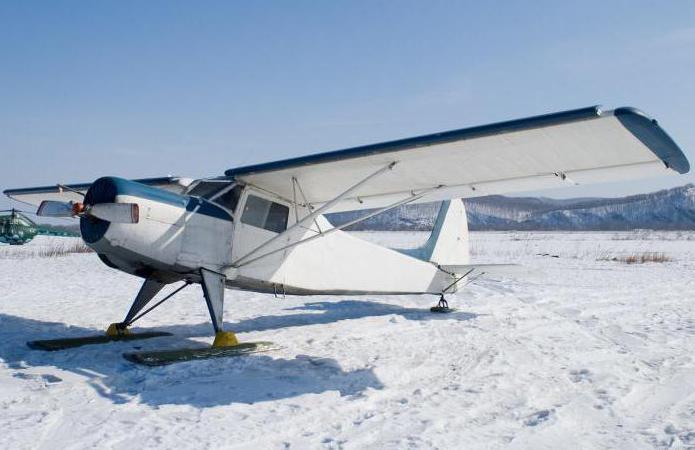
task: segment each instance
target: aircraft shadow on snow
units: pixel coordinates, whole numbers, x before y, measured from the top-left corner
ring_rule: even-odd
[[[173,332],[174,336],[144,340],[87,346],[55,352],[32,350],[26,346],[26,341],[38,339],[92,335],[104,331],[67,325],[63,323],[42,321],[0,313],[0,359],[6,363],[15,377],[45,384],[48,388],[62,381],[58,376],[40,374],[40,367],[51,366],[83,376],[99,395],[116,403],[127,403],[137,396],[141,402],[155,406],[171,404],[187,404],[199,407],[207,407],[235,403],[253,403],[295,397],[304,394],[337,391],[343,396],[357,396],[369,389],[382,389],[383,385],[370,368],[345,371],[335,359],[298,355],[291,359],[279,358],[261,354],[238,358],[205,360],[154,368],[134,365],[121,357],[122,352],[184,346],[195,347],[202,343],[185,339],[194,336],[209,336],[210,323],[186,326],[157,327],[157,329]],[[374,302],[346,300],[337,302],[317,302],[287,309],[291,311],[306,310],[323,312],[258,317],[227,324],[228,328],[238,332],[259,331],[333,322],[341,320],[397,314],[411,320],[436,320],[440,319],[471,320],[475,314],[459,312],[446,315],[436,315],[422,310]]]
[[[338,321],[390,315],[399,315],[410,320],[429,320],[454,319],[463,321],[475,318],[476,314],[459,311],[447,314],[434,314],[423,308],[407,308],[401,306],[371,301],[349,300],[343,300],[336,302],[310,302],[300,306],[286,308],[285,311],[310,311],[306,313],[275,315],[266,315],[225,324],[226,328],[238,333],[257,331],[266,331],[294,327],[332,323]],[[197,336],[211,336],[211,326],[209,322],[196,325],[176,325],[160,327],[156,329],[179,335],[192,337]]]

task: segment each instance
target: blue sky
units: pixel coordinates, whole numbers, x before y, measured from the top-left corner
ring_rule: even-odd
[[[695,163],[695,1],[629,1],[439,2],[435,1],[265,2],[139,2],[5,1],[0,4],[0,188],[89,181],[103,175],[138,177],[172,174],[196,177],[218,175],[230,167],[597,104],[608,107],[635,105],[657,119]],[[554,196],[609,195],[643,192],[693,181],[693,176],[548,192]],[[3,197],[0,207],[11,204]]]

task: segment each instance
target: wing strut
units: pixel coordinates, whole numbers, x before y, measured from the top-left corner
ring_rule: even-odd
[[[79,195],[83,197],[84,199],[85,195],[86,194],[76,189],[74,189],[67,185],[61,184],[57,184],[60,193],[62,193],[64,189],[65,190],[70,191]]]
[[[314,208],[308,201],[298,180],[293,175],[292,179],[293,185],[293,198],[295,205],[295,215],[296,221],[299,221],[298,214],[298,208],[296,207],[298,203],[296,198],[295,185],[298,190],[304,202],[304,206],[310,211]],[[315,217],[313,221],[320,235],[322,232],[320,226]]]
[[[349,188],[345,191],[330,201],[325,203],[320,207],[301,219],[281,233],[273,237],[232,263],[231,266],[236,267],[247,264],[250,257],[271,244],[287,236],[296,229],[303,226],[314,219],[352,193],[357,189],[374,178],[390,170],[398,163],[394,161],[374,172]],[[269,253],[272,254],[279,250]],[[268,256],[266,253],[263,257]],[[283,250],[287,247],[282,247]],[[311,207],[307,205],[310,210]],[[259,258],[255,258],[254,261]]]
[[[353,220],[336,227],[327,230],[320,234],[317,234],[305,239],[294,242],[277,249],[273,250],[241,263],[232,264],[232,266],[237,268],[257,261],[261,259],[285,250],[327,235],[333,232],[341,230],[350,226],[361,222],[386,211],[412,202],[417,200],[429,193],[441,187],[441,186],[425,190],[417,194],[413,193],[408,197],[395,203],[379,209]]]

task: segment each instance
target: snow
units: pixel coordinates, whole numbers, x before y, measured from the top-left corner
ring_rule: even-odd
[[[51,238],[39,238],[25,247],[1,247],[0,253],[0,448],[332,448],[695,448],[695,277],[695,233],[642,231],[631,233],[471,233],[474,262],[517,262],[534,270],[524,279],[480,280],[448,300],[460,310],[450,315],[430,314],[428,308],[437,300],[431,296],[305,297],[275,298],[271,295],[227,291],[226,324],[242,341],[271,340],[284,346],[282,350],[235,359],[200,361],[155,368],[135,366],[119,356],[126,351],[210,344],[212,330],[199,286],[190,287],[136,324],[142,328],[174,332],[174,336],[127,343],[113,343],[50,353],[27,349],[27,340],[99,333],[124,315],[141,281],[104,266],[93,253],[46,258],[36,256],[32,246],[51,245]],[[426,237],[424,233],[362,233],[360,237],[393,246],[413,246]],[[646,252],[663,252],[671,262],[627,265],[605,257]]]

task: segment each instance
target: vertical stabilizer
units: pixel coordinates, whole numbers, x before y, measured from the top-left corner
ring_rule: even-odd
[[[439,265],[464,265],[469,263],[469,240],[467,220],[465,207],[462,200],[443,201],[430,236],[426,243],[421,248],[399,250],[404,253],[419,259],[433,262]]]

